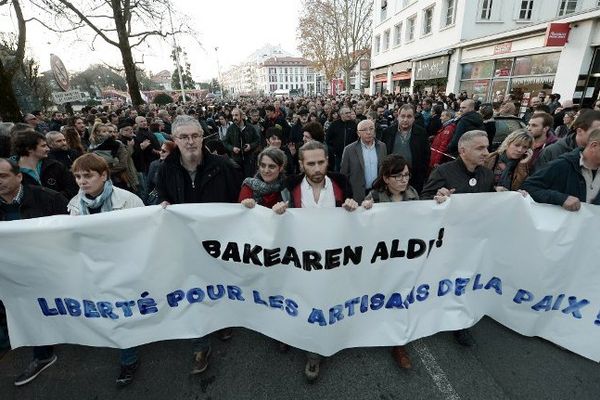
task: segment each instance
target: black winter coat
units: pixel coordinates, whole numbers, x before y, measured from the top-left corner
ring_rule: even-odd
[[[410,146],[412,156],[410,184],[416,191],[420,192],[427,177],[431,152],[428,137],[424,127],[419,125],[413,124],[411,133]],[[388,155],[393,153],[398,128],[398,124],[393,124],[384,132],[382,140],[386,145]]]
[[[70,199],[78,193],[79,188],[72,173],[60,162],[49,158],[44,158],[42,161],[40,175],[41,186],[51,189],[60,193],[68,199]],[[23,173],[23,184],[34,185],[40,185],[36,180],[27,173]]]
[[[357,140],[357,125],[356,121],[348,121],[336,120],[329,125],[326,135],[326,145],[328,146],[329,160],[329,165],[332,169],[335,165],[340,163],[344,148]]]
[[[21,219],[26,219],[49,216],[63,214],[68,214],[67,208],[68,200],[61,194],[53,190],[37,185],[31,185],[23,184],[23,197],[20,206]],[[0,221],[5,221],[5,209],[0,205]]]
[[[432,200],[440,188],[455,189],[455,194],[468,193],[477,193],[494,192],[494,175],[492,171],[486,167],[480,166],[475,168],[474,172],[470,172],[466,167],[460,157],[455,160],[441,165],[434,169],[423,189],[420,198],[424,200]],[[471,181],[474,177],[475,181]]]
[[[557,159],[551,162],[544,168],[538,170],[524,182],[522,188],[527,191],[536,202],[551,204],[562,206],[568,196],[578,197],[581,202],[586,202],[587,190],[585,180],[581,172],[580,161],[582,150],[578,148],[568,153],[564,154]],[[592,200],[592,204],[600,205],[600,195]]]
[[[204,149],[203,156],[203,162],[198,166],[194,184],[192,182],[189,174],[181,164],[181,155],[178,148],[167,157],[159,168],[156,182],[156,186],[159,194],[159,202],[167,201],[171,204],[220,202],[231,203],[237,203],[242,181],[241,171],[227,158],[212,154]]]

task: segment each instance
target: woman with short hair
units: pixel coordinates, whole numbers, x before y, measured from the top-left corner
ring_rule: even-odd
[[[79,190],[78,194],[69,201],[67,209],[70,214],[75,216],[95,214],[144,206],[142,200],[134,194],[125,190],[113,186],[110,177],[110,168],[104,158],[92,153],[88,153],[81,156],[74,161],[72,168]],[[129,348],[120,350],[121,368],[119,376],[116,381],[118,385],[124,386],[132,382],[135,372],[139,365],[136,348]]]

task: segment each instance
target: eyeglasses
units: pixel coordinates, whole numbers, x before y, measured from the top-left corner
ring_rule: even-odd
[[[366,128],[357,130],[360,132],[370,132],[375,131],[375,128],[373,127],[369,128]]]
[[[201,139],[202,139],[203,136],[198,134],[194,134],[190,135],[181,135],[175,136],[175,138],[185,142],[185,141],[189,141],[190,139],[193,141],[197,141]]]
[[[388,178],[391,178],[397,180],[395,181],[409,180],[411,175],[409,174],[411,173],[406,173],[408,174],[403,174],[393,175]]]

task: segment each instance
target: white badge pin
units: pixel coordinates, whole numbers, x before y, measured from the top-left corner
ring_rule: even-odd
[[[469,184],[471,187],[475,187],[477,183],[477,179],[476,178],[472,178],[469,180]]]

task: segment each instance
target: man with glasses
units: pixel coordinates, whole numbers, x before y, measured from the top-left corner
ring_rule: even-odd
[[[369,120],[363,120],[358,123],[357,129],[359,140],[345,147],[342,155],[340,172],[347,177],[352,188],[353,198],[359,205],[364,199],[366,194],[371,190],[373,183],[378,175],[378,170],[382,159],[387,155],[386,145],[375,138],[375,127],[373,121]]]
[[[229,203],[237,203],[242,181],[240,172],[236,168],[234,164],[226,158],[212,154],[202,146],[204,133],[198,120],[191,116],[185,115],[180,115],[172,122],[172,136],[177,147],[164,161],[158,172],[156,183],[158,194],[158,200],[164,208],[171,204],[194,203],[210,203],[214,202]],[[194,355],[195,362],[191,374],[197,374],[204,372],[208,367],[208,362],[211,351],[209,336],[205,336],[194,340]],[[220,330],[219,336],[223,341],[231,338],[231,329]]]

